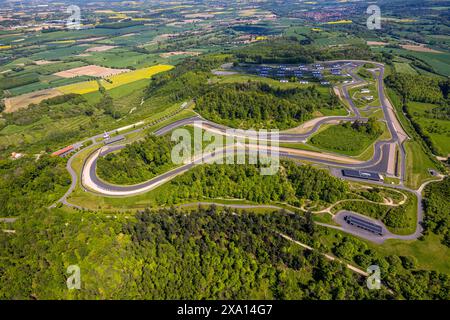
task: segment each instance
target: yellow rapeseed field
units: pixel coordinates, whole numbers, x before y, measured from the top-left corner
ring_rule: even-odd
[[[326,23],[328,24],[345,24],[352,23],[352,20],[339,20],[337,21],[332,21]]]
[[[246,17],[252,16],[256,14],[257,12],[257,10],[255,9],[244,9],[246,10],[242,10],[239,12],[239,16]]]
[[[100,80],[101,85],[105,87],[106,91],[129,83],[144,79],[149,79],[154,75],[161,72],[168,71],[174,67],[170,65],[157,65],[155,66],[149,67],[116,75]],[[57,89],[65,94],[70,93],[84,94],[96,91],[99,89],[98,83],[94,80],[95,81],[90,81],[72,84],[57,88]]]
[[[174,67],[170,65],[157,65],[151,67],[140,69],[134,71],[123,73],[109,77],[107,82],[106,80],[101,80],[102,85],[108,90],[117,87],[121,85],[126,84],[143,79],[149,79],[154,75],[161,72],[168,71]]]
[[[58,90],[65,94],[73,93],[80,94],[84,94],[92,92],[99,90],[99,87],[97,81],[93,80],[94,81],[89,81],[77,83],[72,84],[56,88]]]
[[[55,40],[57,41],[52,41],[48,43],[55,44],[65,44],[74,43],[77,41],[75,40]]]

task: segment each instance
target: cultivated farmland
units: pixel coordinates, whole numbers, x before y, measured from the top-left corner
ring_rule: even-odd
[[[37,92],[34,92],[7,99],[5,101],[5,112],[13,112],[26,107],[34,102],[36,104],[46,99],[52,98],[62,94],[61,92],[55,89],[47,89],[45,90],[41,90]]]
[[[30,104],[33,103],[37,104],[46,99],[54,97],[59,95],[72,93],[81,94],[85,94],[97,91],[99,90],[99,83],[95,80],[88,81],[70,84],[53,89],[47,89],[25,94],[16,97],[5,99],[5,112],[12,112],[26,107]],[[108,90],[143,79],[149,79],[154,75],[161,72],[168,71],[174,67],[170,65],[158,65],[137,70],[114,75],[106,78],[99,81],[104,88]]]
[[[173,68],[173,66],[167,65],[159,65],[150,67],[137,70],[112,76],[100,81],[101,85],[105,87],[105,89],[109,90],[125,84],[144,79],[149,79],[155,74],[162,72],[167,71]],[[99,88],[97,81],[88,81],[90,82],[79,83],[66,86],[57,89],[65,93],[72,93],[83,94],[95,91],[97,91]]]
[[[72,78],[80,76],[91,76],[103,78],[113,76],[122,73],[130,71],[129,69],[117,69],[107,68],[99,66],[93,65],[90,65],[77,68],[67,70],[56,73],[54,75],[65,78]]]
[[[102,46],[100,46],[89,48],[85,51],[88,52],[102,52],[107,51],[111,49],[116,48],[116,46],[104,45]]]

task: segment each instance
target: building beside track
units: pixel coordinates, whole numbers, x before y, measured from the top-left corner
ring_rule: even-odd
[[[109,138],[104,140],[104,144],[107,145],[112,144],[123,140],[126,138],[122,135],[117,135],[117,136]]]
[[[356,227],[367,231],[377,235],[382,236],[383,234],[383,230],[382,226],[381,226],[363,218],[352,215],[348,215],[344,217],[344,221],[345,221],[349,224]]]
[[[76,151],[75,150],[74,146],[71,145],[56,151],[51,154],[51,156],[56,157],[64,157],[74,151]]]
[[[342,172],[343,176],[368,180],[377,181],[383,181],[383,178],[379,173],[366,171],[362,170],[353,170],[344,169]]]

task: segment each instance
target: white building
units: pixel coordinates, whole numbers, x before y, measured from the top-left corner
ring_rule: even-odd
[[[24,155],[25,154],[13,152],[11,154],[11,159],[16,160],[22,158]]]

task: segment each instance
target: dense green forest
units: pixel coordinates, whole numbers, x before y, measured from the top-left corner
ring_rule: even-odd
[[[154,96],[158,96],[166,98],[173,102],[194,98],[205,92],[205,90],[208,78],[212,76],[211,70],[218,67],[222,64],[233,60],[231,55],[215,55],[211,54],[195,58],[189,58],[185,60],[170,71],[154,75],[151,80],[146,92],[147,97]]]
[[[315,61],[321,61],[339,59],[361,59],[370,60],[375,56],[367,45],[350,45],[343,47],[332,47],[327,48],[310,45],[303,45],[294,37],[288,38],[278,38],[268,41],[264,41],[251,45],[236,50],[235,55],[239,62],[250,63],[281,63],[285,64],[298,63],[311,63]]]
[[[414,75],[403,73],[394,73],[386,77],[385,81],[388,86],[392,88],[402,97],[405,102],[410,101],[415,101],[429,103],[444,104],[449,102],[444,100],[448,99],[448,91],[450,80],[440,80],[439,78],[420,75]]]
[[[442,182],[433,183],[428,185],[425,189],[425,197],[423,201],[425,212],[424,225],[426,232],[430,231],[444,236],[443,243],[449,247],[450,247],[450,178],[446,177]]]
[[[59,209],[51,210],[34,210],[10,226],[17,230],[15,234],[0,233],[0,299],[259,299],[403,299],[449,299],[450,277],[436,272],[417,269],[411,256],[381,256],[357,238],[337,235],[329,245],[320,244],[323,237],[330,237],[328,229],[312,226],[310,218],[281,212],[263,214],[250,212],[236,214],[230,210],[220,211],[213,207],[208,209],[197,209],[189,213],[169,209],[141,212],[126,219],[120,215],[115,218],[97,213],[79,212],[75,214]],[[392,290],[367,290],[365,280],[338,262],[326,259],[321,253],[331,253],[363,269],[372,264],[378,264],[382,270],[383,285]],[[68,290],[66,286],[68,265],[79,265],[81,278],[81,290]],[[317,249],[313,253],[281,237],[280,232]]]
[[[199,166],[172,180],[164,193],[158,194],[157,200],[159,204],[173,204],[185,200],[199,200],[205,198],[218,198],[223,197],[248,200],[259,203],[268,203],[272,201],[282,201],[298,205],[300,199],[309,199],[315,201],[332,202],[344,198],[348,187],[347,183],[330,175],[327,171],[309,166],[301,166],[289,161],[282,161],[279,174],[266,176],[260,174],[260,165],[232,165],[206,164]]]
[[[156,200],[159,205],[170,205],[188,201],[223,198],[243,199],[261,204],[280,201],[300,207],[307,200],[319,203],[326,203],[331,204],[350,197],[355,198],[351,195],[348,183],[330,175],[327,171],[310,166],[297,164],[291,161],[282,161],[278,174],[266,176],[260,174],[260,165],[238,165],[234,166],[215,164],[205,164],[194,168],[169,182],[163,192],[156,192]],[[164,138],[149,137],[147,142],[141,142],[130,145],[126,149],[115,155],[109,155],[100,161],[98,171],[100,176],[108,181],[120,183],[135,183],[147,180],[158,174],[168,170],[164,157],[170,157],[170,149],[153,143],[154,139],[168,139]],[[359,212],[381,220],[388,226],[394,228],[408,228],[416,224],[406,212],[413,209],[414,202],[409,199],[405,204],[394,207],[359,201],[341,203],[336,209],[344,209]],[[380,190],[374,189],[356,193],[365,198],[377,202],[383,202],[384,197],[380,195]],[[159,151],[163,151],[160,155],[156,156]]]
[[[333,94],[326,94],[322,93],[315,87],[283,89],[279,88],[274,88],[267,84],[259,82],[223,84],[211,86],[206,94],[196,99],[196,110],[206,118],[216,122],[235,127],[244,128],[257,128],[261,127],[268,128],[284,129],[296,126],[303,122],[312,118],[312,113],[320,108],[326,108],[331,109],[340,107],[338,98]]]
[[[70,177],[65,167],[65,161],[57,157],[53,158],[43,154],[37,161],[34,157],[25,157],[18,160],[12,161],[8,159],[4,160],[0,160],[0,216],[6,216],[19,215],[30,210],[36,210],[50,205],[62,196],[70,184]]]
[[[207,210],[198,210],[187,216],[174,212],[166,211],[166,216],[148,212],[137,214],[138,221],[127,226],[139,255],[151,261],[152,256],[147,249],[156,247],[163,263],[157,266],[144,269],[142,282],[147,290],[154,293],[154,297],[204,299],[212,298],[229,299],[267,298],[284,299],[352,298],[357,297],[384,296],[386,292],[371,293],[359,287],[358,278],[340,265],[326,261],[323,257],[304,251],[280,237],[279,232],[298,238],[305,238],[313,232],[307,220],[299,216],[280,213],[257,215],[253,213],[235,214],[228,210],[220,214],[213,208]],[[164,281],[167,274],[174,274],[174,281]],[[155,268],[161,278],[153,277],[152,272]],[[190,270],[182,276],[182,270]],[[341,281],[330,281],[337,278]]]
[[[118,153],[112,153],[98,159],[97,166],[97,173],[99,177],[106,181],[117,184],[134,184],[148,180],[174,167],[171,160],[171,151],[174,144],[170,139],[170,136],[159,137],[154,135],[149,135],[142,141],[129,144]]]

